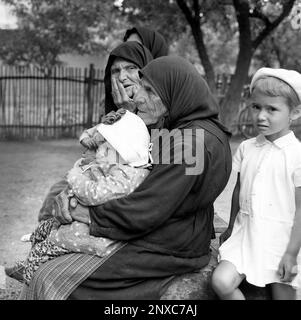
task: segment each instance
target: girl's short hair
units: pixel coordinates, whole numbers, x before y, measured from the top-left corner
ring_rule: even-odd
[[[289,106],[291,110],[292,109],[297,106],[300,105],[300,101],[297,94],[293,88],[284,81],[275,77],[271,76],[265,76],[267,77],[262,77],[255,81],[253,85],[252,91],[251,94],[252,94],[255,88],[262,93],[272,97],[275,97],[280,96],[286,98]]]

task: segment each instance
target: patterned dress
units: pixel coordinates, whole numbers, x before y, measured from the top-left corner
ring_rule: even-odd
[[[60,225],[57,219],[52,217],[41,222],[31,236],[32,247],[28,256],[24,264],[24,270],[23,274],[25,283],[29,284],[35,271],[39,268],[41,264],[56,257],[69,253],[76,252],[85,253],[102,257],[110,255],[113,250],[120,246],[121,242],[102,237],[94,237],[89,234],[89,226],[83,222],[74,221],[70,224]],[[142,168],[134,168],[127,165],[119,164],[113,164],[106,161],[97,162],[93,161],[88,165],[82,166],[80,161],[67,173],[67,180],[71,189],[80,203],[84,205],[98,205],[110,200],[122,197],[129,194],[141,184],[150,171]],[[60,200],[65,191],[56,196]],[[61,206],[56,206],[56,210],[62,210]],[[57,203],[63,202],[58,199]]]

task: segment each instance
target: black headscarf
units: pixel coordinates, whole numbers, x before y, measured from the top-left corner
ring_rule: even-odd
[[[152,61],[139,72],[149,81],[156,91],[164,104],[169,110],[168,122],[167,129],[180,128],[185,127],[186,124],[194,120],[202,120],[209,119],[217,126],[226,133],[229,134],[228,130],[218,121],[218,112],[219,108],[216,100],[211,92],[207,83],[192,64],[182,57],[169,56],[158,58]]]
[[[128,29],[125,34],[124,38],[124,42],[125,41],[129,38],[131,34],[136,33],[140,36],[143,45],[148,48],[152,55],[154,59],[163,56],[167,56],[168,54],[168,47],[166,42],[162,35],[156,31],[143,27],[133,27],[132,29]]]
[[[105,112],[106,114],[111,111],[115,111],[118,109],[114,103],[113,98],[111,92],[112,91],[111,86],[111,67],[113,63],[116,58],[122,58],[137,65],[141,69],[149,62],[153,59],[151,54],[148,49],[141,44],[137,42],[133,41],[128,41],[130,42],[125,42],[121,44],[114,49],[112,51],[109,56],[107,64],[105,70],[104,85],[105,83]]]

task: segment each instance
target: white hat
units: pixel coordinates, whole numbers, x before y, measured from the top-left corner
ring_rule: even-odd
[[[296,93],[298,97],[300,102],[301,102],[301,74],[296,71],[292,70],[283,69],[277,68],[279,69],[267,68],[260,68],[254,75],[251,82],[250,87],[250,92],[252,92],[254,84],[258,79],[269,76],[277,78],[287,83]]]
[[[123,159],[128,164],[133,167],[138,167],[148,165],[149,161],[150,136],[146,126],[143,120],[138,116],[132,112],[126,111],[125,113],[119,120],[112,124],[100,124],[96,127],[99,132],[119,154]]]

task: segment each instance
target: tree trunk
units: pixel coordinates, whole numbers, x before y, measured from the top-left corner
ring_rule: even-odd
[[[243,89],[243,87],[246,82],[248,76],[248,72],[252,56],[252,51],[241,51],[236,67],[236,72],[232,78],[230,86],[222,103],[221,110],[221,115],[220,115],[222,123],[228,127],[232,133],[236,133],[237,123],[237,119],[239,111],[239,107],[241,102],[241,96]]]
[[[200,21],[200,5],[198,0],[192,0],[192,9],[189,8],[184,0],[177,0],[177,3],[180,9],[183,13],[185,17],[191,28],[191,31],[195,41],[197,51],[204,69],[206,75],[206,79],[209,86],[213,94],[217,93],[215,81],[215,77],[214,70],[210,61],[204,42]]]
[[[233,4],[235,8],[237,17],[237,21],[239,26],[239,52],[236,64],[235,72],[231,82],[230,86],[222,103],[221,114],[221,121],[234,133],[236,133],[236,122],[239,111],[239,107],[241,99],[241,94],[248,75],[248,72],[252,57],[253,53],[250,24],[249,17],[249,6],[248,1],[242,0],[233,0]]]
[[[215,74],[211,63],[208,56],[206,47],[205,47],[203,39],[202,32],[198,27],[198,29],[191,26],[192,32],[196,45],[197,50],[203,67],[206,75],[206,79],[209,86],[213,94],[217,94],[217,92],[215,80]]]
[[[281,14],[272,22],[261,12],[253,11],[251,14],[249,0],[232,0],[227,4],[233,4],[236,13],[239,30],[239,52],[236,64],[235,74],[232,79],[230,86],[222,103],[221,114],[220,116],[222,121],[232,132],[236,131],[234,126],[238,115],[241,98],[241,94],[248,75],[249,66],[254,52],[262,42],[281,22],[284,18],[288,16],[296,0],[288,0],[283,3],[283,9]],[[189,8],[185,0],[177,0],[177,4],[185,16],[191,28],[197,50],[206,74],[207,81],[214,94],[216,93],[214,70],[208,56],[206,48],[203,40],[203,36],[200,24],[200,4],[198,0],[192,0]],[[261,19],[265,22],[265,27],[257,36],[253,41],[251,35],[250,17],[255,17]]]

